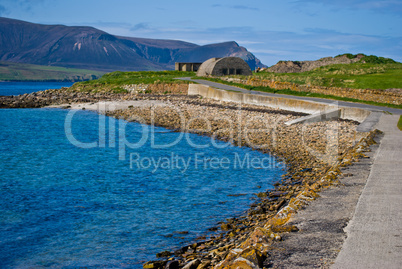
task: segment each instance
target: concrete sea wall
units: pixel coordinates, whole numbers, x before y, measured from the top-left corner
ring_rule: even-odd
[[[227,81],[231,81],[247,85],[254,86],[259,86],[268,87],[279,90],[286,89],[291,89],[292,91],[305,92],[318,93],[351,98],[363,100],[370,101],[393,104],[402,104],[402,91],[399,89],[389,89],[385,90],[375,89],[355,89],[351,88],[329,87],[320,86],[304,85],[299,85],[291,82],[277,81],[273,79],[264,79],[255,77],[251,77],[247,79],[230,78],[226,78]]]
[[[233,102],[244,104],[248,104],[261,105],[290,111],[307,113],[308,114],[324,114],[327,112],[339,109],[339,118],[344,119],[353,120],[361,123],[369,116],[371,112],[364,109],[344,107],[338,107],[335,100],[333,106],[325,103],[314,102],[280,97],[274,97],[251,94],[247,94],[238,92],[216,89],[205,85],[195,84],[189,84],[188,91],[188,95],[200,95],[204,97],[222,101]]]

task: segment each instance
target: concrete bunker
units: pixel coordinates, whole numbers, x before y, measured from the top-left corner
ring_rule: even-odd
[[[175,70],[178,71],[194,71],[194,72],[198,71],[198,70],[202,63],[188,62],[176,62],[175,65]]]
[[[202,63],[197,72],[197,76],[215,76],[236,75],[243,75],[248,76],[253,74],[248,64],[242,59],[238,57],[225,57],[223,58],[212,58]]]

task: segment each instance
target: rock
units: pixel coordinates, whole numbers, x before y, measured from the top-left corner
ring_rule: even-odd
[[[183,268],[184,269],[197,269],[197,267],[201,264],[200,260],[196,259],[194,260],[193,260],[186,264]]]
[[[206,269],[211,267],[211,261],[205,261],[201,263],[197,268],[198,269]]]
[[[167,261],[150,261],[148,262],[144,264],[143,263],[143,268],[146,269],[161,269],[165,268],[165,264],[166,266]]]
[[[254,210],[250,210],[249,213],[249,215],[251,215],[264,214],[265,212],[265,211],[261,206],[257,206]]]
[[[241,245],[240,247],[244,249],[251,246],[261,243],[269,243],[271,233],[270,231],[266,229],[261,227],[257,227]]]
[[[162,251],[164,252],[157,253],[156,256],[157,258],[166,257],[172,256],[172,253],[168,251]]]
[[[269,197],[279,197],[284,196],[288,193],[287,192],[281,191],[273,191],[269,192]]]
[[[255,265],[259,266],[257,267],[263,267],[264,257],[260,251],[251,247],[244,250],[243,251],[239,256],[249,261]]]
[[[180,264],[178,260],[174,260],[167,262],[167,263],[165,267],[165,269],[178,269],[180,268],[179,264]]]
[[[280,61],[275,65],[267,69],[269,73],[270,72],[281,73],[295,73],[309,71],[316,68],[332,64],[348,64],[352,63],[357,62],[363,57],[361,56],[351,59],[346,56],[341,56],[339,57],[330,57],[322,58],[318,60],[314,61]]]
[[[223,231],[227,231],[232,229],[233,228],[230,224],[226,223],[222,223],[224,224],[221,224],[221,228]]]
[[[237,258],[233,263],[226,267],[224,268],[227,269],[256,269],[260,268],[258,266],[243,258]]]

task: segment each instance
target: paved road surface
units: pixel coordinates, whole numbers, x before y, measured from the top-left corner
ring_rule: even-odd
[[[398,268],[402,268],[402,132],[397,127],[397,123],[399,116],[383,114],[376,128],[384,131],[384,136],[381,142],[365,187],[360,197],[353,217],[346,228],[347,234],[347,238],[335,262],[333,268]]]

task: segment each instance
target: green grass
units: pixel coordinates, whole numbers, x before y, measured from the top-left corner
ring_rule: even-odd
[[[389,59],[375,56],[364,56],[363,60],[367,63],[359,62],[348,64],[337,64],[325,66],[306,72],[300,73],[278,73],[260,72],[253,75],[255,78],[294,83],[298,85],[323,86],[328,87],[336,87],[358,89],[377,89],[402,88],[402,64]],[[378,102],[361,100],[353,98],[343,97],[325,94],[306,92],[294,91],[289,89],[279,90],[273,89],[269,87],[257,87],[210,78],[204,78],[206,79],[251,90],[258,91],[291,95],[313,97],[368,104],[370,105],[383,106],[394,108],[402,109],[402,105],[398,105]],[[351,54],[346,57],[353,58],[357,56]]]
[[[125,90],[120,87],[124,85],[141,84],[168,83],[178,83],[176,84],[190,83],[187,81],[177,80],[174,78],[181,77],[195,76],[195,72],[168,71],[149,71],[127,72],[115,71],[117,72],[108,73],[104,75],[99,79],[87,81],[76,83],[71,87],[74,89],[78,89],[81,91],[99,91],[106,90],[115,92]]]
[[[301,85],[323,86],[330,87],[336,87],[360,89],[377,89],[402,88],[402,63],[388,63],[382,64],[357,62],[352,64],[340,64],[324,66],[307,72],[299,73],[272,73],[264,72],[256,73],[255,76],[264,79],[272,79],[277,81],[292,82]]]
[[[16,63],[0,61],[0,81],[80,81],[85,80],[96,79],[102,76],[104,72],[89,70],[68,68],[52,66],[46,66],[27,64]]]
[[[370,55],[368,56],[362,53],[358,54],[344,53],[346,54],[343,54],[335,56],[335,58],[343,56],[345,56],[350,59],[354,59],[358,57],[359,56],[361,56],[360,62],[371,63],[378,64],[397,63],[397,62],[392,59],[388,58],[380,57],[374,55]]]
[[[254,86],[246,85],[238,83],[230,82],[215,78],[202,78],[204,79],[220,83],[238,87],[254,91],[258,91],[265,92],[281,94],[297,96],[302,96],[320,98],[337,100],[341,101],[361,103],[378,106],[382,106],[394,108],[402,109],[402,105],[398,105],[385,103],[361,100],[352,98],[342,97],[317,93],[305,92],[299,91],[295,91],[288,89],[279,90],[268,87],[258,86]],[[199,77],[196,78],[199,79]]]
[[[397,124],[398,129],[402,131],[402,115],[401,115]]]

